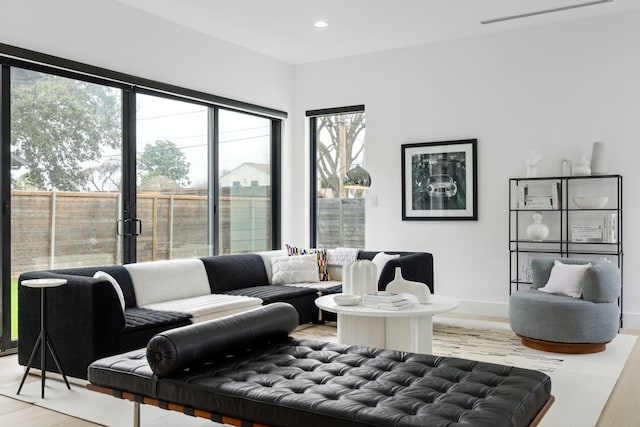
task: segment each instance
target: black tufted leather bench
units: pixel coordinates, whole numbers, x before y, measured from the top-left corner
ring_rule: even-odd
[[[230,422],[226,415],[247,425],[300,426],[308,427],[375,426],[484,426],[489,427],[534,425],[552,402],[550,378],[541,372],[475,361],[292,338],[287,335],[297,325],[296,312],[290,305],[277,303],[247,313],[168,331],[153,338],[147,348],[95,361],[89,368],[89,388],[134,400],[209,418],[218,422]]]

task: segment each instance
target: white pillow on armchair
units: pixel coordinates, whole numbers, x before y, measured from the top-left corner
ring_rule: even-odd
[[[583,289],[583,278],[587,269],[591,267],[591,263],[583,264],[564,264],[555,259],[548,281],[545,286],[539,289],[539,291],[568,296],[575,298],[581,298]]]

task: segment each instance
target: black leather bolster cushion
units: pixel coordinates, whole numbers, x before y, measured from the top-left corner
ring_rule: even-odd
[[[173,329],[157,334],[148,343],[146,353],[149,366],[158,377],[165,377],[185,368],[198,366],[211,361],[237,352],[255,348],[265,343],[285,338],[297,327],[299,319],[296,309],[288,303],[274,303],[253,310],[205,322]]]

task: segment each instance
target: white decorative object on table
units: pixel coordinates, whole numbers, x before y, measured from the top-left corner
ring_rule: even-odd
[[[372,261],[366,260],[359,260],[343,266],[343,293],[357,295],[362,295],[366,293],[375,292],[377,289],[377,267]]]
[[[584,156],[580,156],[580,157],[575,163],[573,167],[573,175],[576,176],[587,176],[591,175],[591,171],[588,159]]]
[[[357,305],[361,302],[361,297],[357,295],[343,294],[338,294],[333,297],[336,304],[344,306],[348,306]]]
[[[432,295],[428,286],[424,283],[406,280],[402,276],[401,268],[396,266],[395,272],[395,276],[393,280],[387,284],[386,291],[399,294],[409,294],[414,295],[417,299],[418,303],[427,304],[431,302]]]
[[[529,151],[526,155],[524,160],[526,165],[526,178],[538,177],[537,166],[541,159],[540,153],[536,151]]]
[[[373,257],[372,262],[377,266],[377,272],[376,277],[378,281],[386,264],[391,260],[399,258],[401,256],[398,254],[388,254],[384,252],[379,252]]]
[[[527,226],[526,232],[529,238],[535,241],[539,241],[543,240],[548,236],[549,232],[548,226],[542,223],[543,216],[541,212],[536,212],[532,214],[532,216],[534,222]]]
[[[606,158],[605,143],[600,141],[593,143],[592,152],[591,162],[590,167],[592,175],[603,175],[608,173],[607,161]]]

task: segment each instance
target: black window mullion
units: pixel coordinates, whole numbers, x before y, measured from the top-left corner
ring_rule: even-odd
[[[209,231],[209,240],[212,251],[211,255],[215,255],[219,254],[219,248],[220,244],[219,239],[219,230],[220,214],[219,209],[220,203],[219,198],[220,194],[218,173],[219,169],[219,110],[216,106],[209,109],[209,129],[208,134],[210,151],[209,178],[209,216],[210,220]]]
[[[11,341],[11,274],[10,269],[11,257],[10,202],[11,198],[10,189],[11,144],[10,123],[10,67],[2,64],[0,74],[0,138],[1,142],[0,153],[0,160],[2,173],[0,177],[1,189],[1,204],[0,208],[1,218],[1,248],[0,265],[2,273],[1,279],[2,307],[2,335],[0,341],[0,353],[13,347],[15,352],[16,343]]]
[[[271,119],[271,139],[272,143],[271,150],[271,190],[272,236],[271,249],[277,249],[281,248],[281,170],[281,158],[282,120]]]
[[[317,117],[313,115],[310,119],[310,219],[310,241],[311,247],[317,247]]]
[[[122,117],[122,182],[121,187],[122,209],[121,227],[123,250],[123,258],[122,260],[124,264],[136,262],[136,239],[134,235],[135,227],[134,221],[137,220],[136,187],[136,92],[132,89],[124,89],[122,95],[122,106],[123,110]]]

